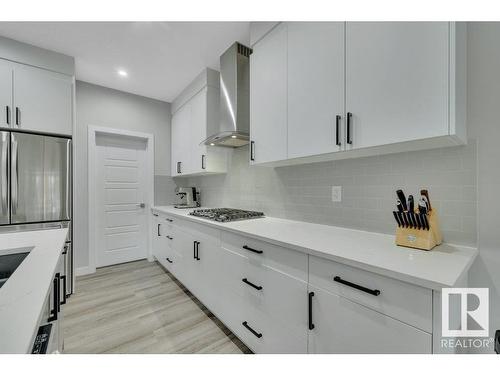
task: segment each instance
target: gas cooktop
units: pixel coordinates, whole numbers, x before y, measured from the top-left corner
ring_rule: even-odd
[[[191,211],[189,215],[200,217],[220,222],[225,222],[250,219],[264,217],[264,213],[262,212],[250,211],[238,209],[228,208],[215,208],[211,209],[199,209]]]

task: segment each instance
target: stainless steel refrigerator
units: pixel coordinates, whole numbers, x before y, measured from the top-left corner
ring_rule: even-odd
[[[74,283],[72,237],[72,142],[70,138],[12,131],[0,131],[0,232],[60,228],[69,228],[65,249],[65,267],[68,271],[66,287],[67,296],[72,295]]]

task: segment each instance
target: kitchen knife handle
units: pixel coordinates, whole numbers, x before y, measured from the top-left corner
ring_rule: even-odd
[[[427,230],[429,230],[430,229],[426,214],[420,214],[421,219],[423,224],[423,228]]]
[[[405,212],[409,225],[410,228],[413,228],[414,227],[413,222],[411,215],[412,214],[408,211],[409,212]]]
[[[420,193],[421,193],[421,195],[425,197],[427,199],[428,207],[427,206],[429,212],[430,211],[432,210],[431,205],[430,199],[429,197],[428,190],[424,189],[422,189]]]
[[[409,195],[408,198],[408,209],[410,212],[414,212],[414,199],[413,195]]]
[[[403,218],[403,212],[398,211],[397,214],[402,227],[405,227],[406,226]]]
[[[352,112],[347,112],[346,132],[347,138],[347,143],[352,145],[351,125]]]
[[[419,231],[422,227],[422,225],[420,219],[419,214],[414,213],[415,219],[417,224],[417,228]]]
[[[404,192],[400,189],[399,188],[396,192],[397,196],[401,203],[404,211],[407,211],[407,205],[406,198]]]
[[[341,146],[340,135],[340,129],[341,117],[340,115],[336,115],[336,144],[337,146]]]
[[[399,228],[400,226],[401,228],[401,224],[398,217],[397,212],[398,211],[393,211],[393,214]]]

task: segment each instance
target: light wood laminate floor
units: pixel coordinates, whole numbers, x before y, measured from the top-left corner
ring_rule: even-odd
[[[171,275],[157,263],[144,260],[102,268],[94,274],[77,278],[76,291],[64,307],[64,353],[250,353],[249,349],[239,340],[208,310]]]

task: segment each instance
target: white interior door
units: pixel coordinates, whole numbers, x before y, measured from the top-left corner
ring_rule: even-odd
[[[147,222],[148,218],[146,213],[148,205],[141,207],[142,203],[149,202],[148,170],[147,165],[147,140],[138,138],[104,134],[97,133],[96,138],[95,185],[95,204],[96,262],[96,267],[100,267],[147,258],[148,238]]]

